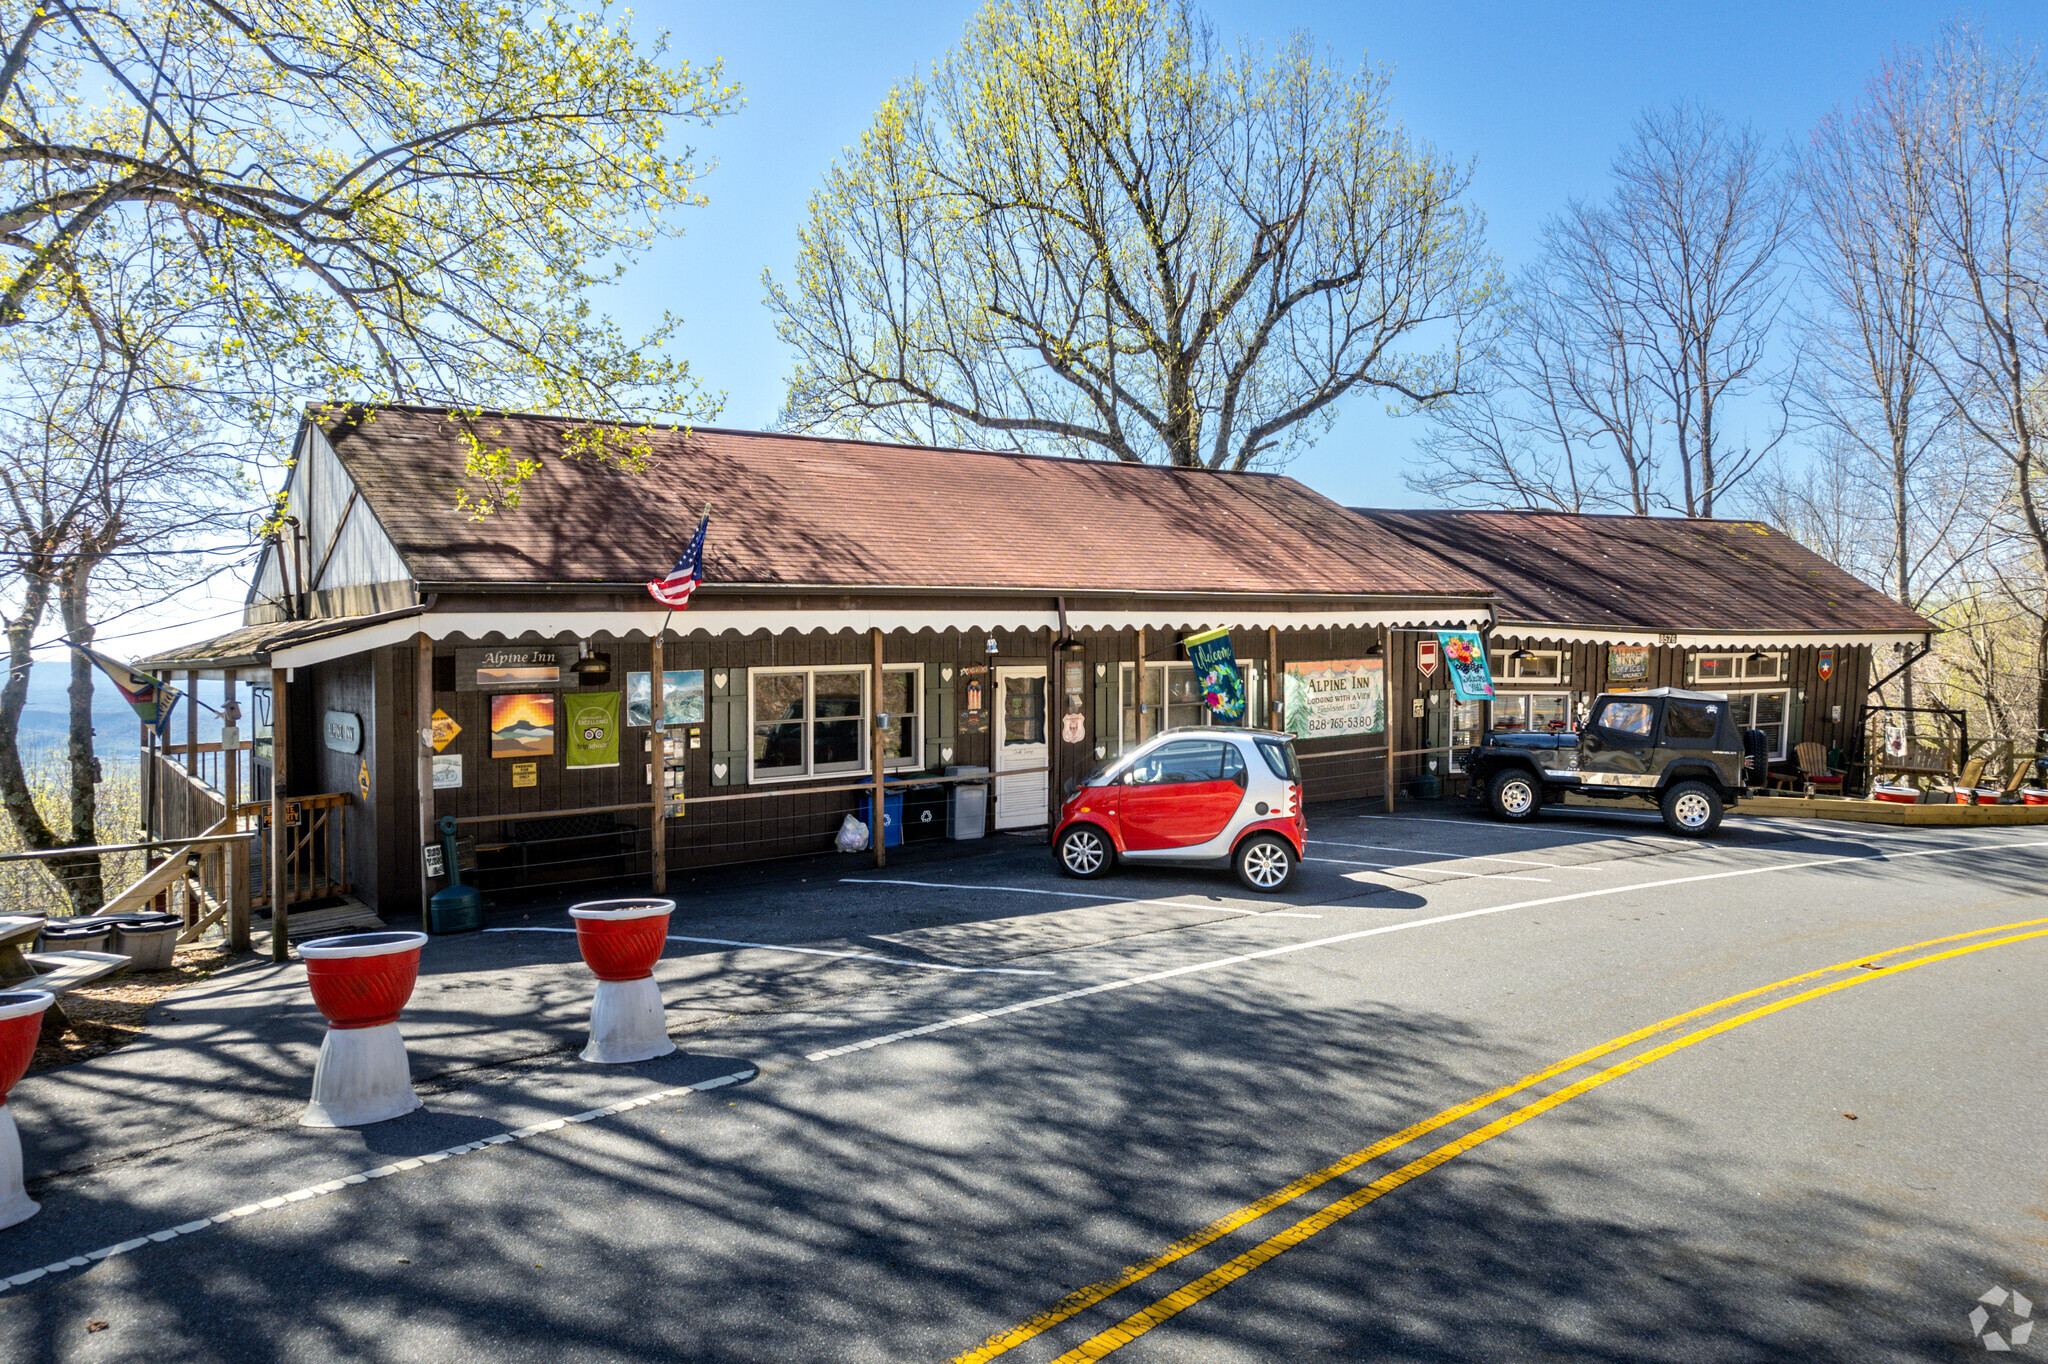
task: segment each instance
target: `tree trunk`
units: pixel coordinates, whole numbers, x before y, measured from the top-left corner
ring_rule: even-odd
[[[47,609],[52,586],[47,578],[29,574],[24,581],[23,610],[6,625],[9,670],[4,685],[0,685],[0,802],[21,843],[29,850],[47,851],[67,843],[50,826],[38,808],[21,759],[18,740],[20,717],[25,704],[32,665],[33,636]],[[97,884],[97,858],[53,858],[44,865],[69,888],[81,862],[90,861],[93,884]]]
[[[92,702],[94,685],[93,666],[83,653],[71,651],[67,752],[69,773],[71,842],[90,846],[98,841],[96,825],[96,790],[97,764],[94,752]],[[95,560],[81,556],[67,576],[60,593],[60,610],[70,639],[88,646],[93,638],[88,601],[90,573],[98,566]],[[76,914],[95,913],[106,901],[102,863],[99,854],[86,854],[66,878]]]

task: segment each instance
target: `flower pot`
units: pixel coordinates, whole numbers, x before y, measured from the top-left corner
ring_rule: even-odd
[[[644,1061],[673,1053],[677,1049],[667,1035],[660,990],[650,974],[664,947],[673,901],[649,899],[628,899],[585,903],[570,908],[576,923],[579,949],[598,980],[593,1000],[589,1041],[581,1056],[588,1061],[614,1064]]]
[[[1879,785],[1873,787],[1871,793],[1873,799],[1883,803],[1906,804],[1920,804],[1920,791],[1908,786],[1893,786]]]
[[[394,1024],[415,986],[420,950],[427,936],[417,932],[383,932],[348,935],[311,941],[300,946],[297,951],[306,964],[308,984],[316,1004],[333,1028],[345,1030]]]
[[[578,904],[569,911],[576,924],[578,946],[584,960],[600,981],[627,981],[649,976],[665,945],[669,919],[674,909],[673,900],[625,899]]]
[[[27,1196],[23,1181],[23,1161],[18,1132],[5,1100],[30,1065],[45,1013],[55,999],[50,993],[31,990],[0,991],[0,1228],[10,1227],[34,1215],[40,1207]]]
[[[2023,803],[2028,806],[2048,806],[2048,789],[2030,788],[2022,788],[2021,795]]]
[[[314,1073],[311,1099],[300,1125],[320,1127],[349,1127],[384,1121],[409,1113],[421,1106],[410,1081],[408,1060],[396,1021],[415,984],[425,934],[416,932],[379,932],[315,940],[299,946],[315,1002],[329,1022]]]

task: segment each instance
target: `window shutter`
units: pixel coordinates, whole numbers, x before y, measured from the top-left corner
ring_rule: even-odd
[[[1121,743],[1121,718],[1118,712],[1120,696],[1120,664],[1096,663],[1094,667],[1093,685],[1094,693],[1094,736],[1105,757],[1119,752]]]
[[[1574,650],[1571,645],[1567,644],[1561,649],[1558,682],[1560,686],[1569,687],[1572,681],[1572,669]]]
[[[956,693],[951,666],[927,664],[924,669],[923,719],[925,742],[924,756],[927,769],[941,768],[952,762],[955,747]]]
[[[743,668],[711,669],[710,717],[711,737],[711,786],[718,787],[745,785],[747,780],[747,670]]]
[[[1788,758],[1794,753],[1797,745],[1805,740],[1804,714],[1806,695],[1804,689],[1793,688],[1788,692],[1786,712],[1786,736],[1785,751]]]

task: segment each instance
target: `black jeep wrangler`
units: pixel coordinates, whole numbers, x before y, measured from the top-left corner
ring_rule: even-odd
[[[1481,746],[1466,750],[1459,759],[1473,797],[1484,799],[1498,819],[1520,822],[1535,818],[1546,800],[1556,801],[1569,791],[1600,799],[1645,798],[1660,806],[1666,826],[1679,835],[1704,836],[1718,828],[1726,807],[1737,803],[1744,789],[1745,742],[1735,727],[1726,695],[1664,688],[1646,691],[1602,694],[1596,698],[1580,733],[1511,732],[1490,734]]]

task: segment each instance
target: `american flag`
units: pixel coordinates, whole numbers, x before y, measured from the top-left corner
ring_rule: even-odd
[[[692,593],[702,580],[702,559],[709,517],[706,513],[692,539],[668,575],[663,580],[646,583],[651,597],[673,610],[687,608]]]

